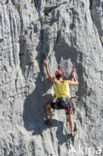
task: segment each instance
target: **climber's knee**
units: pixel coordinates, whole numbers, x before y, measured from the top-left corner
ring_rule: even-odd
[[[46,104],[45,107],[45,109],[50,109],[51,107],[51,105],[50,104]]]
[[[67,114],[67,120],[68,122],[72,122],[72,115],[71,114]]]

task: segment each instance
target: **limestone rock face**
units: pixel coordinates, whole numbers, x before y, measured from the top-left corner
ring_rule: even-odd
[[[103,46],[103,17],[102,19],[103,15],[103,1],[101,0],[97,1],[93,1],[93,3],[91,0],[91,14],[94,22],[97,28],[100,38],[100,39]]]
[[[103,0],[65,0],[17,0],[0,0],[0,134],[0,156],[67,156],[71,155],[75,156],[93,156],[97,154],[102,154],[103,138],[103,104],[102,100],[103,96],[103,23]],[[56,69],[61,69],[66,79],[71,79],[71,71],[76,69],[79,86],[71,86],[71,96],[75,96],[77,97],[74,102],[74,106],[75,110],[73,114],[73,118],[75,127],[78,131],[78,139],[75,141],[67,136],[70,132],[68,123],[66,119],[66,114],[64,110],[55,110],[53,113],[54,123],[52,127],[44,126],[44,119],[45,115],[44,108],[45,104],[53,100],[54,93],[52,85],[47,76],[43,64],[43,59],[48,59],[50,73],[54,75]]]

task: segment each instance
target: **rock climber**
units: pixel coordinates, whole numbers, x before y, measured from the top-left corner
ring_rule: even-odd
[[[57,100],[56,98],[56,102],[53,102],[45,105],[45,108],[46,114],[49,118],[50,119],[46,120],[46,124],[48,124],[52,125],[53,123],[52,115],[51,112],[51,108],[54,109],[66,109],[67,111],[67,121],[69,121],[70,128],[71,134],[73,137],[74,131],[74,126],[72,118],[72,103],[70,101],[70,92],[69,85],[77,85],[78,83],[78,81],[76,77],[76,72],[73,71],[72,74],[73,79],[74,79],[73,81],[69,80],[63,80],[63,73],[59,70],[58,69],[55,73],[55,78],[50,74],[48,66],[48,63],[45,59],[43,62],[45,66],[47,75],[54,85],[54,90]]]

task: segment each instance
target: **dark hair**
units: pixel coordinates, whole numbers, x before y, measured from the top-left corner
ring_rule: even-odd
[[[63,78],[63,75],[59,74],[57,74],[56,77],[58,81],[62,76]]]

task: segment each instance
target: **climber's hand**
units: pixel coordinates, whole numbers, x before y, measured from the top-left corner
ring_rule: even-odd
[[[43,63],[47,68],[48,64],[47,60],[44,60]]]
[[[72,77],[75,77],[76,76],[76,72],[74,70],[72,73]]]
[[[78,81],[76,77],[76,72],[75,71],[71,71],[73,72],[71,73],[74,80],[75,81],[68,80],[69,85],[78,85]]]

